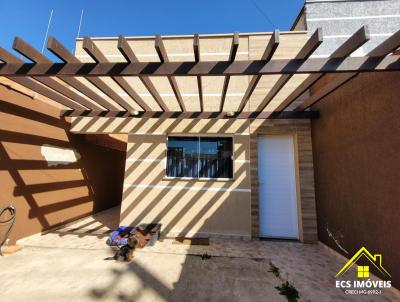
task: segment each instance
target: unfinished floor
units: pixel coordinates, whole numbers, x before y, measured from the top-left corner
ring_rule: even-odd
[[[282,282],[269,271],[271,262],[279,268],[283,279],[289,279],[300,292],[301,301],[399,301],[398,292],[386,290],[381,296],[350,296],[335,288],[335,275],[346,260],[320,244],[307,245],[295,242],[261,241],[237,241],[218,239],[212,239],[209,246],[193,246],[178,244],[166,239],[158,242],[154,247],[147,247],[137,251],[134,259],[130,264],[103,260],[113,254],[104,243],[110,227],[114,227],[113,218],[119,211],[113,210],[93,216],[45,234],[32,236],[20,241],[25,247],[23,251],[0,259],[1,272],[0,282],[3,286],[2,301],[47,301],[190,301],[218,301],[266,301],[286,301],[274,287]],[[212,255],[210,259],[202,261],[202,254]]]

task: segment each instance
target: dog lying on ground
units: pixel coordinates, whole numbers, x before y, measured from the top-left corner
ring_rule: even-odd
[[[125,236],[129,236],[127,239],[127,244],[124,245],[118,249],[118,250],[113,257],[110,257],[104,259],[106,260],[126,261],[128,262],[132,260],[133,258],[133,254],[136,248],[141,248],[145,247],[150,239],[150,235],[148,234],[144,235],[142,232],[138,231],[138,232],[133,233],[125,235]]]
[[[139,246],[139,242],[136,238],[136,236],[132,236],[128,238],[128,240],[127,244],[121,247],[115,254],[113,258],[114,260],[121,261],[131,261],[133,258],[133,254],[135,249]]]

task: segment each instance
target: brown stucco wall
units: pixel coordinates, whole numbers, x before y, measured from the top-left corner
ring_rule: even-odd
[[[374,74],[363,74],[346,84],[315,106],[320,112],[320,118],[312,121],[312,131],[315,173],[318,228],[318,239],[345,256],[349,257],[364,245],[371,253],[381,253],[383,257],[383,266],[392,274],[394,286],[400,288],[400,227],[399,223],[400,213],[400,105],[399,101],[400,73],[378,73]],[[335,243],[334,238],[347,253]]]
[[[68,130],[70,126],[66,121],[58,118],[59,112],[56,108],[0,84],[0,208],[11,203],[17,208],[17,219],[11,237],[11,241],[48,229],[55,226],[117,205],[121,202],[123,178],[125,159],[125,152],[104,146],[100,146],[100,142],[92,143],[83,135],[70,134]],[[63,165],[56,165],[50,166],[43,154],[43,145],[77,151],[80,156],[79,160]],[[0,229],[0,235],[4,233]]]

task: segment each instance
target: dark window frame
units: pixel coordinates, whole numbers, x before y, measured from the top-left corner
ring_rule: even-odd
[[[234,139],[234,135],[206,134],[170,134],[166,136],[166,140],[165,159],[164,174],[165,179],[188,180],[196,180],[205,181],[209,180],[220,181],[232,181],[234,178],[234,168],[235,164],[234,155],[234,145],[235,147]],[[196,177],[184,176],[168,176],[168,139],[173,137],[188,138],[196,138],[198,142],[198,148],[200,152],[200,140],[202,139],[219,138],[224,139],[229,138],[231,141],[230,171],[231,173],[230,177],[201,177],[198,174]],[[200,157],[199,153],[197,160],[199,166]],[[197,170],[200,172],[200,169]]]

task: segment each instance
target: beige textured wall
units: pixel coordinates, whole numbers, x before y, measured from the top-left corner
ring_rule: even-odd
[[[213,181],[169,179],[165,178],[166,132],[155,135],[130,134],[128,140],[127,160],[126,165],[123,198],[121,210],[121,225],[127,225],[150,222],[158,222],[162,224],[163,234],[167,236],[237,236],[249,238],[251,234],[249,156],[249,134],[240,135],[226,134],[233,136],[234,146],[234,179],[227,181]]]
[[[164,233],[168,236],[211,236],[220,235],[225,236],[258,237],[258,192],[257,169],[257,137],[264,134],[291,135],[295,136],[297,173],[298,179],[297,184],[300,224],[300,239],[304,242],[316,242],[317,233],[311,137],[309,120],[257,120],[252,122],[245,120],[207,120],[185,119],[181,120],[133,119],[129,123],[124,119],[114,119],[112,124],[101,128],[107,131],[111,131],[120,124],[131,132],[128,139],[128,146],[123,199],[121,213],[122,225],[137,224],[141,222],[161,222],[164,227]],[[234,181],[213,181],[173,180],[165,178],[166,134],[182,134],[209,134],[230,135],[234,136]]]

